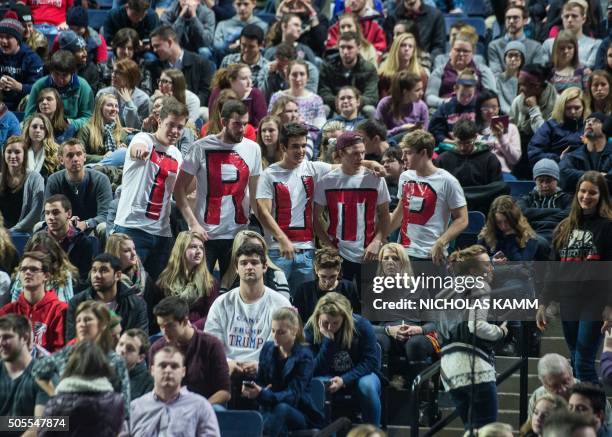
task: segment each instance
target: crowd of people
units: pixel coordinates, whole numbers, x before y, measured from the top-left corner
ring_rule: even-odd
[[[538,369],[542,384],[530,401],[531,418],[520,431],[527,436],[610,435],[611,416],[601,384],[612,378],[612,337],[607,338],[599,372],[595,361],[606,332],[612,330],[610,283],[591,263],[612,261],[612,0],[515,0],[483,2],[484,31],[466,23],[470,0],[322,1],[190,0],[115,0],[100,30],[89,26],[88,11],[96,1],[27,1],[13,4],[0,21],[0,381],[0,416],[70,416],[70,435],[220,435],[215,413],[229,409],[258,409],[263,416],[265,435],[284,436],[294,430],[326,427],[331,417],[316,401],[312,384],[323,384],[334,410],[350,397],[357,422],[382,426],[381,392],[387,383],[408,388],[419,371],[440,359],[442,381],[466,427],[512,435],[510,425],[498,424],[495,353],[518,356],[520,322],[493,320],[487,310],[472,309],[461,319],[434,320],[425,313],[389,312],[384,320],[369,319],[365,298],[371,265],[379,276],[430,274],[485,278],[483,288],[413,290],[412,297],[485,299],[499,286],[526,289],[540,300],[535,323],[541,331],[558,315],[571,356],[543,356]],[[487,217],[474,242],[458,246],[473,210]],[[553,261],[542,282],[531,269],[534,261]],[[532,180],[531,191],[511,197],[510,183]],[[383,373],[382,361],[395,364]]]

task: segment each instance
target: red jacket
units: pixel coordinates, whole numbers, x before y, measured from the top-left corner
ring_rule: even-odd
[[[360,23],[362,32],[365,39],[371,43],[378,52],[382,53],[386,51],[387,45],[385,33],[379,24],[375,20],[376,16],[372,16],[368,17],[360,18]],[[329,28],[328,38],[326,42],[326,48],[333,48],[337,45],[339,34],[339,22],[337,22]]]
[[[18,300],[5,305],[0,310],[0,316],[7,314],[19,314],[28,317],[33,326],[34,334],[34,343],[53,353],[64,346],[64,323],[67,311],[68,304],[59,300],[55,291],[46,291],[44,298],[33,306],[26,300],[23,291],[19,296]]]

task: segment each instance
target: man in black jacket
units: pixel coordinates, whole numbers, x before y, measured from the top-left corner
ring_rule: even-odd
[[[150,9],[150,0],[128,0],[126,4],[117,8],[110,10],[104,23],[103,27],[105,40],[110,43],[113,39],[114,35],[121,29],[127,27],[135,29],[138,33],[140,40],[144,41],[148,40],[149,35],[154,28],[159,25],[159,19],[154,10]]]
[[[121,281],[122,273],[120,260],[116,257],[107,253],[102,253],[94,258],[90,272],[91,287],[77,294],[70,300],[66,320],[66,341],[70,340],[76,336],[76,325],[75,314],[80,303],[89,300],[98,300],[105,303],[108,307],[121,317],[121,326],[122,330],[134,328],[139,328],[148,334],[148,321],[146,304],[143,299]]]
[[[131,401],[149,392],[153,389],[153,379],[147,367],[146,358],[149,352],[150,346],[148,335],[141,329],[133,328],[125,331],[121,336],[116,347],[116,353],[121,356],[124,360],[129,373]]]
[[[210,93],[210,85],[215,69],[215,65],[210,61],[204,59],[195,53],[185,50],[181,47],[176,33],[172,27],[168,25],[161,25],[151,32],[151,45],[153,50],[159,59],[147,64],[146,67],[151,71],[153,83],[157,83],[162,71],[169,68],[175,68],[181,70],[185,77],[187,88],[199,97],[201,106],[207,106]]]

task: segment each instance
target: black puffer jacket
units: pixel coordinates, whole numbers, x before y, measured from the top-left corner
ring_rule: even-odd
[[[120,393],[115,393],[111,384],[106,378],[99,378],[90,380],[73,377],[62,379],[57,387],[57,394],[49,400],[45,407],[44,416],[69,416],[69,431],[62,432],[40,431],[38,436],[47,437],[55,436],[68,437],[94,436],[99,437],[116,437],[121,430],[124,416],[123,398]]]

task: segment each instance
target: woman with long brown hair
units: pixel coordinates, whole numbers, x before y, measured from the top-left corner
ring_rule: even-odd
[[[67,118],[65,115],[63,101],[55,88],[44,88],[39,93],[37,97],[36,106],[39,112],[47,116],[51,122],[53,129],[53,133],[56,143],[60,144],[67,139],[74,137],[77,131],[72,124],[69,123]]]
[[[282,151],[280,150],[279,137],[280,130],[282,125],[280,120],[277,116],[271,115],[267,115],[261,120],[257,130],[256,142],[259,144],[262,154],[262,166],[265,170],[269,165],[279,161],[282,159]]]
[[[221,115],[220,115],[223,105],[230,100],[239,100],[237,94],[230,88],[221,91],[212,108],[209,108],[209,121],[203,125],[200,133],[201,137],[212,134],[219,134],[223,128],[221,121]],[[253,140],[256,138],[256,128],[249,122],[245,128],[244,137]]]
[[[180,102],[186,105],[189,111],[189,121],[194,122],[199,116],[201,102],[198,96],[187,88],[185,76],[181,70],[175,69],[165,69],[161,74],[157,84],[158,88],[151,97],[151,105],[154,99],[160,94],[169,96],[173,96]]]
[[[592,264],[597,261],[612,261],[612,205],[606,179],[602,174],[594,171],[588,171],[581,176],[577,184],[569,216],[560,222],[553,234],[554,265],[549,269],[539,302],[540,306],[536,318],[538,327],[543,331],[547,325],[547,307],[553,301],[559,302],[564,336],[568,345],[574,374],[580,381],[598,383],[599,379],[595,365],[595,360],[602,338],[602,332],[612,327],[612,307],[610,303],[610,281],[605,279],[605,265]]]

